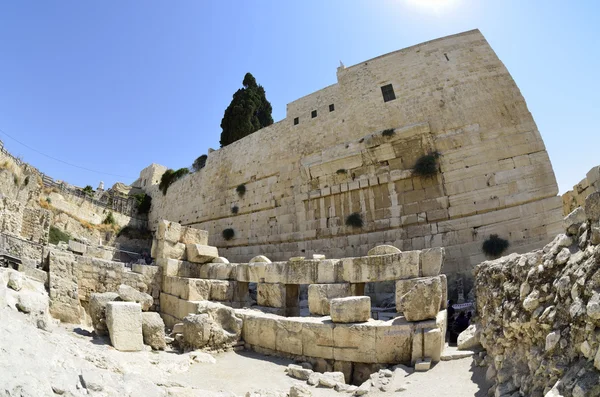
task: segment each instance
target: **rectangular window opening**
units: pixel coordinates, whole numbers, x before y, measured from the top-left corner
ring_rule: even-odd
[[[387,84],[389,85],[382,86],[381,89],[384,101],[385,102],[391,101],[396,99],[392,84]]]
[[[334,104],[330,104],[329,107],[329,111],[332,112],[335,110]]]
[[[317,116],[317,110],[313,110],[311,113],[311,117],[314,118],[318,117]]]
[[[299,124],[299,117],[295,117],[297,118],[294,118],[294,125],[295,125]]]

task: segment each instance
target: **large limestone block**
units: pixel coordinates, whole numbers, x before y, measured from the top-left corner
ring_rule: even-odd
[[[153,297],[146,293],[141,292],[132,287],[127,285],[121,284],[118,290],[118,294],[122,301],[129,302],[135,302],[140,304],[143,311],[148,311],[154,302]]]
[[[309,318],[302,318],[302,331],[303,349],[304,355],[311,357],[317,357],[327,359],[333,359],[333,348],[334,344],[333,337],[333,331],[335,326],[332,322]]]
[[[410,363],[411,357],[412,338],[414,331],[413,323],[409,323],[402,316],[395,319],[390,320],[376,326],[376,354],[378,363],[389,364],[395,364],[402,363],[406,364]]]
[[[208,245],[208,232],[204,230],[196,229],[192,227],[181,227],[181,232],[179,242],[186,244],[193,244]]]
[[[108,330],[106,322],[106,306],[108,302],[114,301],[119,298],[119,294],[114,292],[107,292],[103,293],[91,293],[89,301],[89,311],[93,327],[98,336],[108,335]]]
[[[300,356],[303,355],[302,322],[300,319],[296,318],[291,319],[285,318],[277,319],[276,326],[276,351],[282,352]]]
[[[179,272],[181,267],[183,263],[181,260],[165,258],[157,258],[156,260],[157,266],[161,268],[163,276],[180,276]]]
[[[69,240],[69,250],[76,253],[81,254],[85,254],[87,250],[87,246],[84,244],[80,242],[73,240]]]
[[[271,263],[271,260],[265,256],[263,255],[259,255],[254,257],[248,262],[251,263]]]
[[[175,243],[179,242],[181,234],[181,225],[178,223],[172,222],[165,220],[161,220],[158,224],[156,235],[157,240],[161,240],[166,241],[171,243]]]
[[[364,322],[369,320],[371,312],[371,299],[367,296],[351,296],[353,297],[335,298],[330,301],[330,312],[331,318],[334,323],[343,323]]]
[[[344,361],[356,362],[373,363],[377,362],[376,335],[377,328],[372,324],[367,323],[361,324],[341,324],[336,324],[333,331],[334,349],[334,359]]]
[[[582,223],[586,222],[587,218],[585,211],[582,207],[578,207],[564,218],[563,224],[565,229],[569,235],[576,234],[579,227]]]
[[[480,347],[480,331],[474,323],[465,330],[459,334],[457,340],[457,344],[458,350],[471,350]]]
[[[189,348],[202,348],[221,349],[230,347],[238,341],[242,333],[243,321],[241,317],[237,315],[233,309],[218,303],[204,301],[206,302],[199,302],[197,308],[197,314],[191,314],[185,317],[183,323],[183,333],[184,345]]]
[[[412,280],[399,280],[396,284],[396,299],[397,311],[401,311],[408,321],[418,321],[430,319],[435,319],[441,307],[442,293],[442,285],[439,277],[429,277],[425,278],[420,278]]]
[[[210,280],[198,279],[187,279],[187,297],[183,296],[180,298],[194,301],[209,300],[211,296],[211,285]]]
[[[123,351],[139,351],[143,349],[142,318],[141,305],[131,302],[108,302],[106,305],[106,321],[112,345],[118,350]]]
[[[196,244],[186,244],[187,257],[188,261],[195,263],[207,263],[212,261],[219,256],[217,248],[212,246]]]
[[[155,350],[163,350],[166,348],[165,333],[165,325],[163,320],[157,312],[144,312],[142,315],[142,331],[144,344],[151,346]]]
[[[206,267],[208,271],[208,278],[216,280],[234,280],[236,279],[235,275],[236,267],[234,264],[226,263],[207,263],[202,266],[203,268]]]
[[[377,256],[350,258],[346,258],[342,259],[343,273],[343,281],[353,283],[392,281],[417,277],[419,276],[420,260],[420,251],[409,251],[398,254],[394,254]]]
[[[340,283],[338,284],[311,284],[308,288],[308,306],[311,314],[320,315],[330,315],[330,299],[347,297],[352,295],[350,283]]]
[[[443,337],[441,331],[437,327],[432,329],[417,329],[413,335],[412,344],[411,364],[413,365],[423,357],[430,358],[432,362],[438,362],[440,359],[442,351],[442,341]],[[424,343],[422,342],[424,337]]]
[[[164,258],[182,260],[186,260],[186,248],[185,244],[179,243],[174,243],[164,240],[158,240],[156,250],[156,258]]]
[[[305,259],[303,260],[298,260],[288,261],[287,266],[287,271],[285,275],[285,284],[312,284],[317,282],[318,265],[322,261]]]
[[[269,307],[282,308],[286,306],[286,288],[284,284],[278,284],[258,283],[257,288],[257,304],[260,306],[265,306]]]
[[[319,260],[319,263],[317,265],[317,283],[337,283],[342,281],[343,275],[342,276],[343,270],[342,261],[337,259],[329,260]]]
[[[367,256],[374,256],[381,255],[396,254],[401,253],[401,250],[391,245],[380,245],[373,248],[368,251]]]
[[[439,248],[434,248],[426,249],[421,251],[421,273],[423,277],[439,276],[441,270],[445,256],[445,252],[444,248],[437,247]]]
[[[262,313],[255,311],[247,311],[251,312],[244,316],[242,336],[244,341],[254,346],[258,346],[275,351],[276,347],[277,320],[277,316]]]
[[[254,262],[247,265],[248,278],[248,282],[261,283],[265,282],[265,278],[266,270],[268,263],[264,262]]]
[[[234,290],[234,286],[235,282],[226,281],[222,280],[207,280],[210,284],[210,300],[219,301],[225,301],[230,302],[233,300]]]
[[[264,283],[285,283],[286,279],[286,275],[288,271],[288,262],[273,262],[264,266]]]

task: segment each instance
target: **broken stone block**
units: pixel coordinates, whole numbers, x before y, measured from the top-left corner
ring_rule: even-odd
[[[148,311],[154,302],[152,296],[146,293],[141,292],[130,286],[121,283],[118,290],[118,294],[122,301],[129,302],[135,302],[140,304],[143,311]]]
[[[214,259],[213,259],[212,263],[223,263],[228,264],[230,263],[229,260],[223,257],[218,257]]]
[[[108,329],[106,323],[106,303],[119,299],[119,294],[114,292],[106,292],[104,293],[92,293],[89,302],[89,310],[94,330],[98,336],[108,335]]]
[[[82,255],[86,253],[87,249],[86,245],[80,242],[73,240],[69,240],[68,246],[70,251],[77,253]]]
[[[479,339],[480,335],[480,332],[476,325],[477,324],[471,324],[467,329],[459,334],[457,340],[457,344],[458,350],[470,350],[475,349],[481,347]]]
[[[314,372],[312,370],[303,368],[302,366],[293,364],[289,364],[287,368],[287,374],[291,377],[302,380],[308,380],[309,376]]]
[[[418,321],[430,319],[435,319],[437,314],[440,310],[442,297],[442,285],[439,277],[431,277],[427,278],[420,278],[406,281],[400,280],[396,283],[396,298],[397,310],[402,312],[405,318],[409,321]],[[410,288],[406,292],[407,284]]]
[[[163,258],[168,259],[186,260],[186,248],[185,244],[181,243],[174,243],[164,240],[158,240],[156,247],[156,258],[159,259]]]
[[[196,244],[188,244],[184,247],[186,247],[187,257],[189,262],[198,263],[207,263],[212,261],[219,256],[217,248],[212,246]]]
[[[398,254],[394,254],[373,256],[350,258],[345,258],[341,260],[342,264],[342,277],[343,281],[353,283],[392,281],[417,277],[419,276],[420,262],[420,251],[407,251]]]
[[[289,397],[311,397],[312,393],[308,387],[301,385],[295,385],[290,388],[289,395]]]
[[[390,254],[396,254],[401,253],[401,250],[391,245],[380,245],[373,248],[368,251],[367,256],[385,255]]]
[[[20,291],[23,285],[23,278],[21,274],[17,272],[10,272],[9,277],[7,284],[7,286],[15,291]]]
[[[180,236],[179,241],[184,244],[193,244],[208,245],[208,232],[204,230],[196,229],[192,227],[182,227]]]
[[[444,248],[437,247],[439,248],[434,248],[426,249],[421,251],[421,273],[423,277],[439,276],[445,256],[445,252]]]
[[[281,308],[285,307],[286,299],[286,289],[284,284],[280,284],[258,283],[257,288],[257,304],[260,306],[265,306],[270,307]]]
[[[124,351],[139,351],[143,349],[142,316],[141,305],[130,302],[113,302],[106,303],[106,322],[112,344],[117,350]]]
[[[330,315],[330,299],[347,297],[352,295],[350,283],[340,283],[338,284],[311,284],[308,288],[308,306],[311,314],[322,315]]]
[[[341,372],[324,372],[319,378],[319,385],[328,388],[333,388],[340,383],[344,384],[345,382],[344,374]]]
[[[175,243],[179,242],[181,234],[181,225],[178,223],[172,222],[165,220],[160,220],[158,224],[156,235],[157,240],[163,240],[171,243]]]
[[[144,312],[142,315],[142,332],[144,344],[151,346],[155,350],[163,350],[166,348],[165,333],[165,326],[163,321],[159,314],[155,312]]]
[[[423,372],[428,371],[431,367],[431,359],[427,358],[423,359],[419,359],[415,364],[415,371],[419,372]]]
[[[371,301],[369,296],[355,296],[353,297],[337,298],[330,300],[330,312],[331,318],[334,323],[341,323],[364,322],[369,320],[371,312]]]
[[[585,213],[588,219],[593,221],[598,221],[600,217],[600,192],[594,192],[587,196],[585,200]]]
[[[585,211],[582,207],[578,207],[564,218],[563,224],[566,231],[568,235],[573,235],[577,234],[579,227],[582,223],[586,222],[587,218]]]
[[[215,302],[203,301],[205,302],[197,302],[197,310],[198,314],[190,314],[185,317],[183,323],[183,342],[186,347],[195,349],[207,347],[213,349],[219,349],[228,348],[234,345],[239,339],[241,334],[243,323],[242,319],[229,307]]]
[[[234,283],[236,282],[232,282],[221,280],[206,280],[210,285],[210,300],[231,302],[233,300],[234,290]]]

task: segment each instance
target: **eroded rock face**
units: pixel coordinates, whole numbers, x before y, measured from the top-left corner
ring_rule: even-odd
[[[488,377],[496,381],[495,395],[510,395],[516,393],[529,396],[577,396],[600,395],[600,333],[596,332],[600,324],[600,247],[586,237],[591,234],[593,221],[586,218],[586,212],[579,208],[567,216],[564,223],[568,236],[564,234],[559,235],[541,250],[520,255],[514,254],[492,261],[483,262],[475,269],[478,318],[482,345],[487,351]],[[594,214],[593,206],[590,202],[590,212]]]
[[[151,346],[155,350],[163,350],[166,348],[165,333],[165,327],[164,322],[158,313],[154,312],[144,312],[142,315],[142,331],[144,344]]]
[[[183,344],[186,349],[207,349],[216,350],[229,348],[239,340],[243,324],[243,320],[235,314],[234,310],[224,305],[217,303],[205,301],[199,307],[198,314],[191,314],[185,317],[183,321]]]

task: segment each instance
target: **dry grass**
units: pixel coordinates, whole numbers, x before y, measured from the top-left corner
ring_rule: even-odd
[[[89,230],[97,230],[101,232],[111,232],[118,233],[120,229],[119,225],[113,224],[93,224],[74,215],[68,212],[58,209],[54,207],[45,199],[40,198],[39,203],[40,207],[52,211],[56,215],[61,214],[65,214],[81,224],[81,226]]]
[[[46,194],[55,193],[60,193],[60,191],[58,188],[54,187],[44,187],[42,190],[42,192]],[[43,186],[43,182],[41,182],[41,178],[40,177],[40,182]]]

